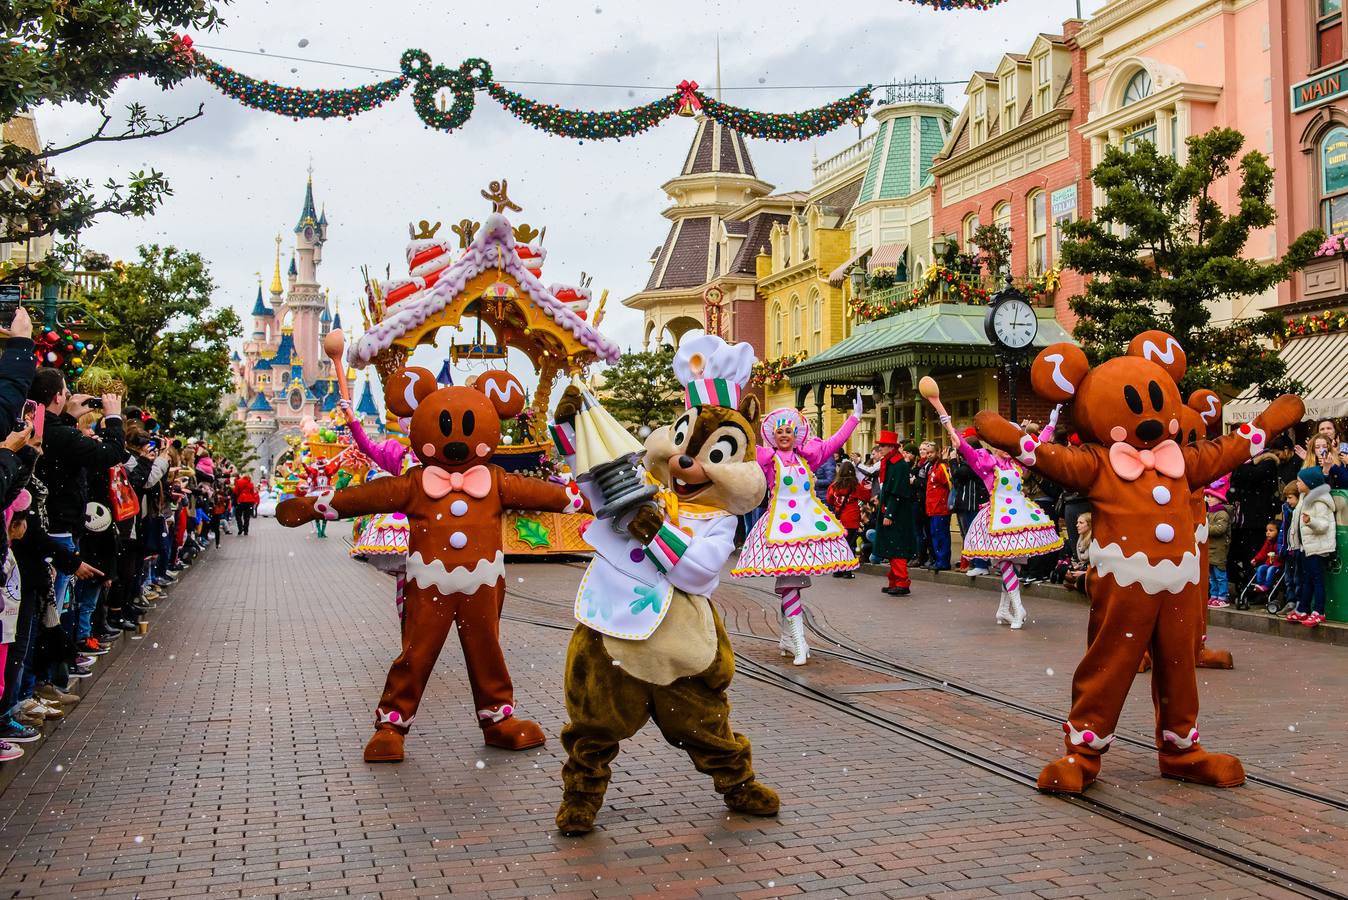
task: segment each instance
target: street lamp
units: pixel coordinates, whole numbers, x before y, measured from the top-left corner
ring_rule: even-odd
[[[865,271],[859,264],[854,263],[848,273],[852,289],[852,296],[855,298],[860,297],[866,283],[865,278]]]
[[[932,248],[934,256],[939,260],[943,260],[946,254],[949,244],[946,235],[939,235],[932,243]]]

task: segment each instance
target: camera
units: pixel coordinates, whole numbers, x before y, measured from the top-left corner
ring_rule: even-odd
[[[91,397],[84,401],[84,405],[89,409],[103,409],[103,402],[101,398]]]

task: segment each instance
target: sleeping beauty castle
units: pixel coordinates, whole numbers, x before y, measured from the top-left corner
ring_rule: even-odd
[[[356,377],[353,371],[338,372],[322,350],[322,340],[332,329],[341,327],[340,313],[334,314],[329,307],[327,291],[318,284],[317,271],[328,235],[326,214],[315,209],[312,179],[310,175],[298,221],[294,228],[295,244],[283,286],[281,264],[282,239],[278,234],[269,296],[265,298],[260,281],[252,313],[252,333],[232,359],[237,395],[234,417],[243,423],[258,457],[258,466],[273,471],[275,458],[287,449],[287,437],[301,434],[301,423],[310,418],[319,421],[335,410],[340,396],[337,378],[344,377],[353,391]],[[357,411],[367,426],[378,430],[380,417],[367,379],[357,400]]]

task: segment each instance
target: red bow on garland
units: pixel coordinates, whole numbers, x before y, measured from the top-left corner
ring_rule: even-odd
[[[701,100],[695,95],[700,85],[695,81],[685,80],[680,82],[677,88],[680,93],[678,103],[677,114],[684,117],[692,117],[702,110]]]

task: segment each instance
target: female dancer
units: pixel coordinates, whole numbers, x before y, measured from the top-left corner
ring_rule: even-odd
[[[809,655],[802,616],[801,591],[811,585],[810,575],[856,570],[858,562],[844,530],[837,520],[820,504],[812,488],[813,470],[835,454],[853,433],[863,408],[859,390],[854,401],[852,414],[832,437],[825,440],[812,437],[805,417],[795,409],[781,408],[766,415],[761,430],[764,443],[757,448],[757,459],[772,486],[768,514],[759,520],[746,539],[737,566],[731,573],[734,577],[775,576],[775,592],[780,595],[783,620],[781,645],[783,655],[793,654],[795,665],[805,665]]]
[[[972,448],[954,427],[942,403],[934,379],[924,378],[918,389],[930,401],[961,456],[982,479],[990,494],[990,501],[980,508],[964,537],[962,553],[968,559],[991,559],[1002,577],[1002,591],[995,621],[1017,630],[1023,628],[1027,613],[1021,599],[1016,566],[1033,556],[1056,551],[1064,545],[1053,518],[1025,496],[1022,491],[1024,468],[1006,453],[996,448],[990,450]],[[1051,441],[1060,409],[1057,407],[1038,437],[1039,442]]]
[[[406,516],[399,512],[372,515],[366,522],[350,551],[351,555],[396,578],[395,603],[400,625],[405,621],[404,603],[406,562],[408,549],[409,526]],[[345,416],[354,442],[359,450],[373,461],[383,471],[370,473],[366,479],[402,474],[410,461],[409,447],[396,438],[390,438],[377,444],[371,441],[357,417],[352,414],[349,402],[343,400],[338,404]]]

